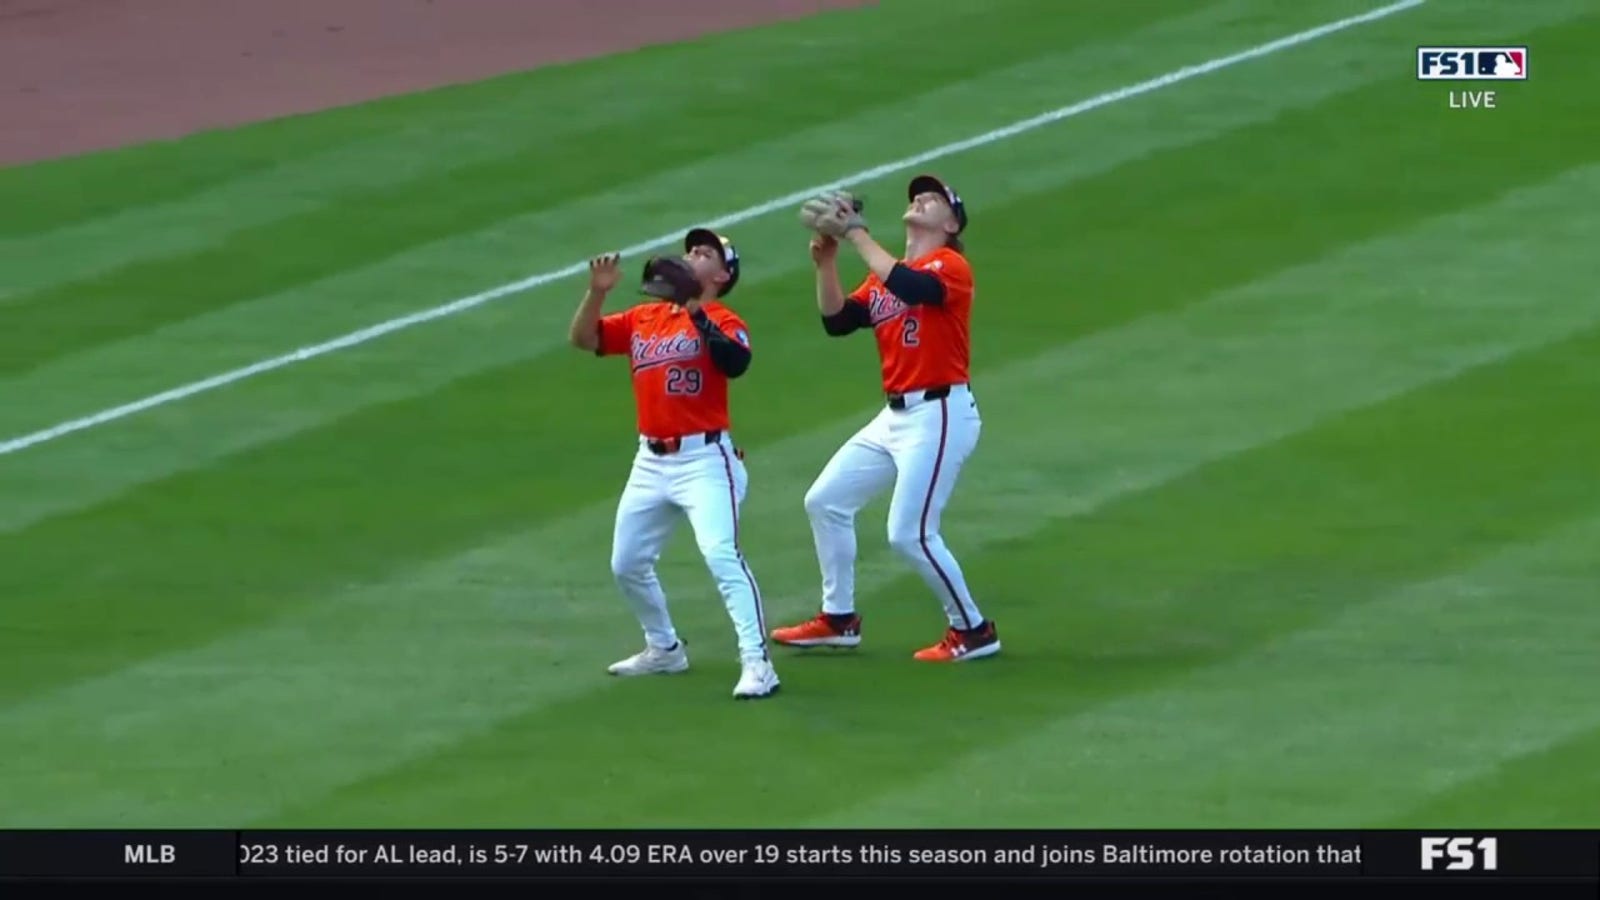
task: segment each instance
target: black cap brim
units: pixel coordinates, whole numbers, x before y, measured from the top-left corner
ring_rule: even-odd
[[[943,195],[955,214],[958,222],[958,234],[967,228],[967,216],[964,203],[959,194],[941,179],[930,174],[923,174],[915,177],[908,183],[908,202],[923,193],[934,192]]]
[[[688,231],[684,240],[684,251],[687,252],[698,246],[706,246],[712,248],[718,253],[729,276],[718,292],[719,296],[726,296],[733,288],[739,279],[739,257],[737,251],[729,239],[707,228],[693,228]]]

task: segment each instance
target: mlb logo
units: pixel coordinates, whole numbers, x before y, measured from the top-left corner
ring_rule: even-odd
[[[1417,47],[1417,80],[1482,81],[1525,80],[1527,76],[1528,51],[1526,47]]]

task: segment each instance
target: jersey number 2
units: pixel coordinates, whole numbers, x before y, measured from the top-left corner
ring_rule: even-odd
[[[916,346],[920,343],[917,335],[920,325],[920,321],[907,315],[902,321],[902,343],[906,346]]]
[[[666,392],[671,395],[696,395],[701,392],[702,382],[702,373],[697,369],[686,369],[674,366],[667,370]]]

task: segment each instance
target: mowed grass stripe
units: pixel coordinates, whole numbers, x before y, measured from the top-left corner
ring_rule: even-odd
[[[791,825],[882,790],[923,800],[899,825],[1007,825],[1003,784],[970,795],[942,788],[968,782],[964,759],[1125,693],[1151,688],[1300,629],[1313,628],[1356,604],[1454,569],[1600,507],[1587,462],[1600,450],[1600,430],[1566,425],[1592,397],[1595,377],[1580,364],[1600,347],[1598,331],[1460,377],[1321,424],[1305,434],[1229,457],[1270,427],[1375,386],[1373,379],[1431,367],[1463,351],[1461,330],[1430,340],[1425,322],[1399,323],[1385,311],[1414,284],[1374,290],[1340,268],[1302,271],[1308,286],[1331,274],[1360,287],[1370,307],[1333,316],[1190,317],[1203,357],[1172,360],[1122,346],[1154,371],[1134,385],[1109,363],[1094,370],[1112,384],[1089,388],[1087,378],[1012,380],[989,389],[990,442],[945,527],[985,605],[1008,637],[1008,656],[994,667],[928,672],[906,658],[942,624],[932,597],[895,562],[873,553],[863,577],[868,646],[860,654],[779,655],[793,702],[753,718],[718,706],[727,663],[701,677],[701,695],[677,684],[624,685],[599,699],[591,692],[531,712],[464,746],[271,820],[275,824],[435,821],[444,809],[452,822],[511,825],[527,815],[526,797],[539,797],[540,822],[570,825]],[[752,519],[750,546],[766,548],[757,566],[800,578],[801,590],[779,593],[767,575],[772,619],[814,611],[815,572],[797,502],[787,518]],[[665,578],[694,602],[690,640],[716,641],[721,626],[691,554],[679,552]],[[1075,384],[1085,406],[1073,415],[1040,419],[1037,402],[1052,384]],[[853,774],[850,792],[793,792],[791,784],[823,782],[843,765]],[[950,729],[950,709],[982,710],[982,729]],[[881,548],[881,505],[862,521],[865,546]],[[616,741],[624,730],[647,737],[650,766],[638,766],[638,746]],[[1405,244],[1412,259],[1440,259],[1441,241]],[[1415,278],[1468,293],[1460,278],[1423,270]],[[1359,253],[1346,262],[1389,275],[1394,267]],[[797,498],[809,472],[801,467],[779,493]],[[1027,756],[1048,771],[1049,745],[1032,743]],[[1479,310],[1470,329],[1492,334],[1494,319]],[[1114,783],[1107,802],[1130,790],[1131,770]],[[1523,256],[1525,244],[1495,253],[1496,265]],[[1299,299],[1280,278],[1273,287],[1280,303]],[[1548,303],[1559,277],[1531,289]],[[1015,436],[1018,445],[995,447],[995,433]],[[1193,778],[1180,762],[1168,782]],[[1209,453],[1211,465],[1178,471]],[[739,763],[745,759],[771,759],[767,769]]]
[[[1591,700],[1600,665],[1592,650],[1600,635],[1592,587],[1600,577],[1600,519],[1591,517],[1483,561],[1378,598],[1352,597],[1352,608],[1326,622],[1168,684],[1074,711],[1018,740],[1002,741],[936,767],[890,793],[850,804],[805,823],[809,827],[1358,828],[1393,823],[1397,814],[1433,795],[1494,771],[1500,762],[1555,746],[1600,724],[1600,708]],[[1594,827],[1600,816],[1591,763],[1553,755],[1550,768],[1524,786],[1565,784],[1589,800],[1581,814],[1572,804],[1543,811],[1529,796],[1474,797],[1472,826],[1507,827],[1501,808],[1531,827]],[[1285,577],[1277,602],[1297,606],[1307,598]],[[1471,525],[1442,515],[1432,525],[1461,535]],[[1438,817],[1406,816],[1409,827],[1439,827]],[[1095,660],[1081,659],[1080,677],[1092,680]],[[1216,618],[1239,615],[1219,596]],[[1469,490],[1471,469],[1461,465],[1458,486]],[[1514,494],[1516,486],[1502,482],[1486,488]],[[1580,348],[1591,354],[1600,344],[1593,335]],[[1584,450],[1600,449],[1592,428]],[[1559,427],[1546,418],[1540,438]]]
[[[459,751],[499,778],[512,776],[491,763],[516,747],[511,768],[556,772],[566,765],[533,729],[552,727],[547,713],[563,712],[558,730],[589,754],[598,751],[590,738],[658,708],[698,735],[731,733],[729,747],[794,731],[797,717],[837,735],[861,724],[860,740],[894,746],[917,731],[866,728],[885,710],[845,703],[867,672],[901,693],[925,695],[928,683],[894,683],[910,648],[937,629],[937,606],[880,551],[872,513],[863,519],[863,606],[873,613],[877,649],[839,667],[784,660],[790,695],[756,727],[721,710],[734,672],[720,610],[681,537],[663,571],[702,668],[679,683],[612,686],[598,672],[638,638],[603,569],[611,511],[609,502],[420,571],[398,571],[370,588],[330,594],[279,623],[62,688],[63,669],[92,672],[85,659],[34,656],[23,673],[25,694],[0,716],[12,780],[4,784],[12,822],[133,821],[202,824],[268,815],[451,745],[517,715],[528,717]],[[1595,311],[1563,304],[1565,278],[1536,264],[1498,226],[1510,216],[1530,221],[1524,240],[1558,250],[1581,240],[1592,213],[1596,172],[1588,171],[1484,209],[1361,248],[1170,315],[1151,318],[986,377],[980,389],[990,431],[946,528],[955,547],[972,562],[1050,525],[1307,427],[1339,410],[1383,400],[1592,324]],[[773,618],[809,612],[816,576],[798,503],[805,485],[838,440],[859,422],[853,419],[766,448],[750,458],[754,481],[746,539]],[[202,618],[227,614],[198,598],[165,611],[145,601],[113,622],[116,609],[51,608],[72,649],[104,656],[144,622],[189,628],[185,640],[203,639]],[[978,582],[983,598],[1018,626],[1014,654],[1059,673],[1024,636],[1051,631],[1019,617],[1033,579],[1019,571],[1020,582]],[[1492,270],[1519,290],[1494,282],[1476,285],[1439,250],[1471,243],[1497,249]],[[391,821],[410,812],[378,784],[323,809],[321,819],[372,815],[368,801],[385,795]],[[468,804],[486,789],[438,771],[458,754],[419,769]],[[590,802],[579,812],[578,794],[547,813],[554,820],[621,815]],[[1475,295],[1482,306],[1441,332],[1439,304]],[[234,774],[212,779],[202,796],[182,786],[220,757]],[[1037,403],[1064,384],[1076,385],[1075,401],[1042,418]],[[683,750],[684,737],[653,730],[652,750],[666,758]],[[1333,278],[1353,288],[1319,303],[1297,301]],[[204,745],[174,740],[203,720],[211,737]],[[1353,273],[1387,272],[1403,259],[1405,279],[1352,278]],[[444,800],[399,774],[420,804]],[[643,790],[605,763],[614,787]],[[619,485],[627,462],[620,447],[611,462]],[[1033,670],[1035,690],[1060,681]],[[1054,701],[1036,698],[1036,711],[1053,712]],[[1024,708],[1010,722],[1024,728],[1031,723]],[[584,695],[582,705],[546,705]]]
[[[973,77],[994,66],[1057,50],[1062,41],[1115,40],[1147,14],[1139,11],[1094,17],[1056,12],[1048,18],[1055,27],[1017,31],[1005,17],[973,17],[961,23],[973,49],[954,60],[915,51],[946,30],[939,16],[888,32],[889,45],[865,59],[854,46],[826,44],[817,52],[745,59],[725,42],[712,42],[674,65],[695,69],[733,68],[745,73],[736,82],[709,84],[695,93],[678,79],[647,76],[617,84],[618,92],[667,98],[641,116],[635,104],[584,132],[551,139],[538,116],[502,133],[506,153],[473,164],[442,158],[437,166],[382,186],[332,192],[316,207],[248,227],[212,229],[212,240],[188,252],[147,259],[85,279],[70,279],[6,302],[7,319],[16,326],[0,332],[0,374],[23,372],[50,360],[252,298],[275,293],[514,216],[542,210],[736,146],[838,117],[895,98],[907,80],[932,86]],[[814,74],[819,71],[853,69],[852,90],[840,90],[839,75],[819,85]],[[532,85],[522,103],[561,104]],[[840,31],[861,27],[850,18],[830,19]],[[811,101],[819,90],[828,91],[834,100],[825,106]],[[561,230],[559,219],[545,222],[547,233]],[[681,127],[690,114],[702,128]]]
[[[1201,289],[1246,281],[1285,261],[1314,258],[1340,240],[1354,240],[1426,214],[1477,202],[1491,189],[1525,182],[1541,169],[1537,164],[1510,166],[1472,155],[1442,170],[1432,189],[1395,190],[1394,202],[1364,213],[1319,218],[1315,208],[1330,196],[1359,196],[1373,184],[1371,165],[1422,165],[1436,154],[1418,130],[1387,130],[1378,150],[1353,165],[1329,163],[1318,178],[1306,178],[1294,167],[1266,167],[1248,195],[1209,174],[1248,159],[1317,155],[1344,131],[1346,118],[1371,107],[1405,118],[1410,102],[1373,87],[1327,100],[1340,80],[1304,76],[1331,68],[1357,84],[1387,68],[1381,59],[1392,34],[1358,32],[1267,61],[1294,89],[1274,93],[1275,104],[1239,104],[1237,96],[1261,76],[1245,69],[1222,73],[949,161],[951,169],[984,197],[973,253],[984,275],[979,368],[1190,300]],[[565,354],[518,363],[559,345],[576,287],[562,285],[300,366],[296,373],[259,379],[87,435],[6,458],[0,481],[13,501],[0,515],[0,530],[20,528],[48,514],[80,507],[136,485],[376,404],[419,394],[416,403],[376,411],[338,426],[356,435],[376,416],[435,419],[438,407],[510,404],[509,420],[587,421],[590,398],[623,404],[625,387],[608,369],[572,369]],[[735,401],[746,435],[759,443],[825,420],[831,409],[871,401],[870,381],[853,375],[821,382],[809,377],[818,368],[869,366],[870,345],[818,341],[802,240],[787,217],[774,215],[736,228],[749,267],[736,303],[760,339],[760,361]],[[277,309],[263,305],[214,319],[214,331],[175,330],[155,354],[144,341],[16,385],[35,397],[78,396],[92,371],[116,370],[156,388],[183,377],[150,378],[186,357],[195,373],[224,368],[241,345],[269,350],[293,342]],[[342,300],[363,308],[412,296],[412,286],[465,277],[479,266],[506,265],[489,248],[511,249],[519,231],[453,243],[436,261],[409,261],[281,301],[300,307]],[[751,197],[771,188],[771,166],[759,154],[741,154],[664,181],[643,197],[614,193],[563,214],[595,241],[565,240],[555,252],[579,256],[636,208],[658,209],[662,226],[677,216],[670,200],[717,168]],[[1291,115],[1295,138],[1258,120],[1318,98],[1328,102]],[[1052,85],[1103,68],[1095,54],[1080,54]],[[424,392],[492,365],[505,367],[430,396]],[[1440,128],[1475,135],[1466,119],[1440,111]],[[1288,207],[1328,227],[1283,227]],[[876,196],[903,189],[899,177],[867,186]],[[93,464],[111,441],[117,446],[116,465]],[[512,398],[500,386],[510,379],[523,385]],[[1583,142],[1559,144],[1581,155]],[[1160,267],[1132,263],[1160,258]]]
[[[1258,19],[1248,28],[1222,27],[1238,11],[1236,3],[1145,29],[1132,39],[1151,48],[1135,60],[1092,47],[1061,57],[1056,71],[1025,65],[930,94],[921,94],[812,130],[739,149],[542,212],[496,223],[491,229],[463,234],[381,263],[218,312],[85,353],[8,382],[7,387],[35,398],[26,410],[0,410],[0,426],[18,433],[98,407],[113,406],[284,352],[284,348],[322,343],[330,336],[363,328],[381,319],[415,313],[425,299],[458,295],[465,286],[519,280],[531,270],[550,271],[601,249],[726,213],[731,206],[767,203],[779,186],[792,190],[797,184],[774,183],[774,172],[803,173],[814,183],[837,177],[855,166],[870,168],[903,151],[907,142],[930,147],[1008,120],[994,115],[986,99],[997,93],[1018,96],[1017,114],[1032,114],[1063,101],[1061,83],[1113,90],[1161,70],[1237,49],[1241,43],[1281,36],[1290,26]],[[745,244],[752,276],[775,258],[795,258],[792,219],[777,249]],[[479,308],[473,312],[491,341],[497,323]],[[1187,130],[1176,127],[1163,136],[1167,143],[1194,139]],[[903,175],[882,183],[891,199],[903,190]],[[1241,109],[1242,121],[1272,112],[1272,106]],[[1331,90],[1320,87],[1286,102],[1306,102]],[[1058,167],[1074,158],[1057,151],[1051,164]],[[107,370],[120,373],[116,383],[103,377]],[[554,234],[550,222],[563,223]],[[1116,158],[1096,163],[1102,169]]]
[[[1104,57],[1103,65],[1074,75],[1071,83],[1086,94],[1113,87],[1130,61],[1117,47],[1138,44],[1155,63],[1164,45],[1205,22],[1203,33],[1248,44],[1298,22],[1358,12],[1367,7],[1349,1],[1308,3],[1293,15],[1260,16],[1245,0],[1229,0],[1190,14],[1185,3],[1148,4],[1079,22],[1075,11],[1049,7],[1049,28],[1039,29],[1036,5],[1023,0],[972,9],[890,3],[732,35],[433,91],[161,145],[169,160],[145,166],[144,184],[178,170],[191,154],[227,155],[216,143],[236,135],[253,135],[260,146],[270,147],[285,130],[338,132],[345,120],[387,122],[370,137],[280,154],[274,165],[165,202],[135,203],[70,227],[49,227],[50,217],[27,229],[25,215],[40,212],[40,203],[15,211],[20,236],[0,239],[0,265],[13,296],[155,257],[177,256],[212,244],[220,227],[236,230],[306,213],[325,204],[328,194],[343,195],[414,180],[419,174],[490,162],[526,149],[517,138],[534,134],[545,144],[584,135],[626,119],[637,133],[659,133],[660,117],[681,116],[702,94],[618,89],[629,82],[660,86],[660,72],[684,68],[706,55],[716,55],[723,69],[740,71],[744,83],[795,77],[792,68],[802,67],[806,86],[815,93],[854,78],[845,66],[817,75],[815,46],[848,56],[881,47],[873,31],[886,19],[918,31],[968,34],[969,19],[981,17],[980,29],[1027,23],[1027,37],[1050,36],[1048,52],[1033,55],[1047,67],[1038,73],[1026,62],[1011,66],[1015,81],[1002,93],[980,93],[982,111],[996,120],[1028,116],[1059,100],[1060,86],[1049,81],[1053,59],[1089,51]],[[877,128],[912,138],[897,124],[867,113],[858,131],[830,128],[834,120],[799,133],[809,143],[813,131],[832,139],[824,152],[847,158],[864,150],[861,137]],[[79,196],[70,173],[34,167],[27,185],[38,193],[51,186],[62,200]],[[1005,60],[1027,58],[1012,42],[993,42],[1008,49]],[[1156,23],[1112,40],[1108,29],[1132,28],[1145,22]],[[993,60],[975,60],[986,77],[1000,70]],[[80,167],[105,164],[104,155],[71,162]],[[960,109],[970,101],[954,96],[945,111]],[[718,84],[709,92],[720,99],[729,89]],[[929,85],[949,82],[949,72],[941,72]],[[977,82],[975,71],[955,83]],[[872,96],[867,109],[883,106]],[[1556,13],[1548,6],[1532,15]]]
[[[1541,746],[1515,759],[1497,758],[1493,767],[1475,759],[1462,774],[1476,777],[1452,780],[1451,787],[1432,793],[1424,803],[1377,823],[1378,827],[1483,829],[1544,828],[1600,828],[1600,769],[1593,762],[1600,757],[1600,727],[1591,727],[1562,741]],[[1577,598],[1592,597],[1595,575],[1584,567],[1592,560],[1586,559],[1566,570],[1578,578],[1545,577],[1546,589]],[[1562,612],[1560,623],[1573,622],[1580,628],[1587,628],[1597,615],[1592,600],[1582,606]],[[1586,699],[1579,708],[1564,712],[1561,727],[1577,727],[1577,721],[1592,713],[1593,702]],[[1490,706],[1521,705],[1521,696],[1480,698]],[[1547,653],[1543,646],[1529,649],[1530,655]]]
[[[282,614],[318,596],[326,585],[381,577],[396,556],[447,557],[498,533],[565,516],[571,509],[606,496],[606,458],[562,447],[628,446],[628,415],[593,416],[596,400],[627,409],[624,379],[599,366],[580,368],[568,355],[485,374],[432,396],[381,407],[194,472],[143,487],[99,508],[37,524],[17,536],[16,583],[29,586],[12,605],[19,630],[16,692],[101,671]],[[759,377],[777,387],[762,395],[740,392],[741,431],[758,444],[830,420],[832,409],[853,407],[870,394],[870,344],[821,340],[813,313],[786,314],[794,343],[783,341],[784,326],[757,319],[761,306],[746,307],[762,341],[794,355]],[[985,296],[1037,298],[1037,286],[1050,280],[1036,268],[1054,246],[1054,233],[1036,226],[1064,204],[1043,195],[996,218],[997,237],[1015,256],[983,264],[996,274]],[[982,322],[984,345],[1022,354],[1046,349],[1052,337],[1106,321],[1100,307],[1047,302],[1029,314]],[[1101,248],[1079,247],[1084,258],[1126,258],[1149,249],[1161,233],[1104,228]],[[1184,269],[1182,280],[1151,287],[1142,305],[1128,304],[1125,317],[1187,301],[1200,278]],[[128,464],[120,456],[98,468],[80,461],[32,484],[58,484]],[[383,378],[365,358],[354,356],[318,365],[350,364],[347,378],[324,380],[323,391],[354,380]],[[1265,268],[1259,259],[1238,253],[1215,256],[1241,280]],[[851,365],[863,375],[807,382],[804,374],[818,366]],[[1191,242],[1185,219],[1164,235],[1173,259]],[[229,400],[247,425],[264,406],[236,392]],[[151,615],[181,619],[182,627],[151,631],[129,626]],[[1266,209],[1229,211],[1240,229],[1282,205],[1273,199]],[[85,624],[101,641],[94,652],[83,652],[78,632]],[[1330,168],[1330,175],[1366,179],[1366,171]],[[101,548],[92,567],[81,564],[85,546]],[[1138,166],[1128,178],[1155,177],[1159,171]],[[1207,154],[1231,154],[1238,146],[1205,146]],[[1304,232],[1312,248],[1328,243],[1320,233]],[[287,402],[315,403],[303,390]],[[454,357],[422,354],[425,364]],[[1110,294],[1115,273],[1101,271]],[[536,333],[560,333],[556,321]],[[1371,229],[1369,217],[1347,220]],[[404,378],[413,364],[398,360]]]
[[[0,167],[0,193],[9,199],[0,221],[0,246],[132,208],[172,202],[234,181],[267,175],[288,158],[319,154],[342,144],[379,139],[402,127],[409,113],[375,103],[364,115],[344,115],[309,129],[305,117],[292,117],[243,129],[212,131],[174,142],[156,142],[17,166]],[[128,177],[132,171],[143,177]]]
[[[404,127],[387,127],[374,136],[282,158],[275,165],[166,202],[136,204],[69,227],[46,228],[0,241],[0,268],[12,297],[153,258],[174,257],[213,245],[223,229],[231,232],[313,212],[333,199],[357,199],[367,191],[415,182],[420,177],[516,157],[532,141],[547,144],[578,138],[594,145],[603,129],[629,128],[630,135],[658,133],[702,98],[700,92],[662,92],[660,72],[683,68],[714,54],[723,69],[740,71],[742,84],[800,80],[812,92],[831,90],[830,81],[848,80],[845,67],[823,72],[819,84],[813,47],[825,44],[830,54],[855,55],[877,47],[876,22],[907,13],[905,4],[892,3],[739,34],[450,88],[246,129],[267,146],[286,127],[339,131],[334,120],[396,118],[407,109]],[[942,124],[893,121],[904,86],[900,81],[872,82],[870,93],[893,84],[894,99],[850,91],[864,112],[796,130],[765,143],[764,152],[796,156],[772,161],[774,170],[816,165],[818,158],[843,161],[878,148],[861,137],[885,131],[911,144],[921,139],[912,129],[957,125],[964,116],[948,113],[976,107],[993,122],[1026,117],[1062,99],[1058,68],[1066,57],[1096,56],[1097,64],[1072,73],[1070,83],[1087,95],[1117,87],[1132,63],[1118,47],[1137,44],[1149,54],[1137,64],[1154,65],[1166,51],[1212,52],[1197,35],[1243,44],[1274,36],[1297,22],[1346,14],[1359,4],[1318,2],[1291,16],[1253,16],[1246,0],[1229,0],[1190,14],[1181,4],[1148,4],[1079,22],[1082,12],[1051,7],[1048,18],[1055,27],[1027,31],[1053,37],[1047,53],[1007,52],[1008,69],[991,60],[951,81],[951,71],[921,85],[931,110],[945,112]],[[973,9],[918,6],[911,21],[914,32],[965,32]],[[981,29],[1028,20],[1026,4],[1013,2],[983,9]],[[216,152],[214,134],[167,147],[169,156]],[[50,184],[75,197],[36,170],[30,188]],[[183,159],[167,161],[155,176],[182,168]],[[626,177],[630,182],[650,175],[635,164]],[[722,102],[729,90],[718,85],[710,93]],[[984,87],[1009,72],[1007,84]]]

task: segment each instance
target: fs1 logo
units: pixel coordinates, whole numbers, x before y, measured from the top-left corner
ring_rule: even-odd
[[[1431,872],[1439,867],[1435,864],[1441,860],[1448,860],[1442,868],[1447,871],[1495,871],[1498,865],[1498,842],[1496,837],[1475,838],[1460,836],[1456,837],[1421,837],[1421,869]]]
[[[1417,80],[1473,81],[1488,80],[1495,81],[1527,79],[1528,51],[1526,47],[1417,47]]]

